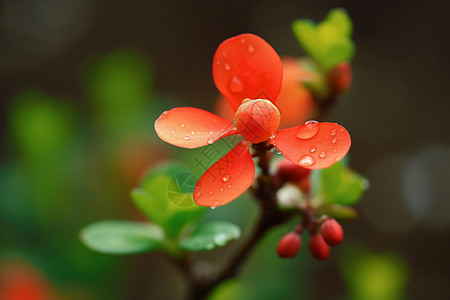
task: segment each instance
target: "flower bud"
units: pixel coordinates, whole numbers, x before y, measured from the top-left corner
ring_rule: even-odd
[[[330,248],[329,246],[324,240],[321,234],[317,233],[317,234],[312,235],[310,239],[309,244],[310,251],[315,258],[319,260],[326,260],[329,256],[330,252]]]
[[[279,165],[277,173],[281,180],[282,180],[286,182],[295,182],[300,180],[306,177],[308,177],[311,172],[311,170],[298,165],[293,163],[286,159],[283,159]]]
[[[282,258],[291,258],[295,256],[299,250],[301,245],[301,237],[297,233],[291,232],[282,237],[279,242],[278,244],[277,251],[278,255]]]
[[[328,219],[326,220],[325,220],[321,227],[321,233],[326,243],[331,246],[335,246],[341,243],[343,239],[344,235],[343,230],[339,223],[334,219]]]
[[[280,114],[276,106],[271,101],[262,99],[253,100],[245,99],[239,107],[236,112],[234,121],[236,126],[237,132],[247,140],[253,143],[259,143],[269,139],[277,132],[280,122]]]
[[[334,93],[340,93],[344,92],[348,90],[351,84],[352,80],[352,72],[351,65],[347,62],[343,62],[332,68],[328,75],[328,82]]]

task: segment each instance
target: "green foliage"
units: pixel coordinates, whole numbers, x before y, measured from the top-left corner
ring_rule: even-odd
[[[169,237],[177,237],[186,226],[196,221],[202,216],[207,207],[202,207],[195,204],[192,197],[193,189],[196,183],[196,179],[191,177],[189,169],[177,163],[171,162],[159,166],[152,170],[143,180],[140,187],[135,189],[131,192],[131,196],[136,206],[152,221],[161,226]],[[177,182],[179,177],[186,178],[186,182]]]
[[[160,227],[152,224],[148,224],[128,221],[101,221],[92,224],[86,227],[81,231],[80,236],[83,242],[90,248],[99,252],[113,254],[132,254],[161,249],[164,238],[164,233]]]
[[[332,9],[324,20],[320,24],[316,24],[310,20],[306,19],[301,19],[295,20],[292,24],[292,29],[294,34],[306,53],[315,60],[322,70],[326,72],[341,62],[349,61],[353,58],[355,51],[355,46],[351,38],[353,29],[351,20],[347,13],[344,9]]]
[[[325,204],[354,205],[359,201],[369,184],[366,178],[345,166],[343,162],[338,162],[330,167],[321,171],[321,186]]]
[[[407,264],[401,256],[391,253],[374,254],[364,248],[359,246],[355,246],[348,249],[341,255],[340,260],[341,270],[350,292],[350,299],[368,299],[366,300],[384,299],[388,300],[401,299],[404,294],[404,290],[408,281],[408,268]]]
[[[115,254],[128,254],[148,251],[163,250],[175,256],[181,255],[182,250],[195,251],[211,250],[218,246],[223,246],[229,241],[240,237],[241,232],[238,226],[229,222],[217,221],[196,225],[196,224],[208,208],[196,205],[193,200],[192,193],[197,180],[184,165],[173,162],[166,162],[156,167],[147,174],[142,181],[140,187],[134,189],[130,194],[136,206],[154,223],[149,224],[121,221],[104,221],[88,225],[81,233],[82,241],[90,248],[99,252]],[[188,230],[192,225],[197,227],[195,231]]]
[[[200,251],[211,250],[218,246],[223,246],[229,241],[234,240],[239,238],[241,234],[240,228],[236,225],[232,223],[223,221],[214,221],[200,225],[192,234],[187,237],[183,238],[180,242],[181,248],[191,251]]]

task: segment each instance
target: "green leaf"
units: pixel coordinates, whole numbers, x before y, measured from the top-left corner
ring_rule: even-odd
[[[150,172],[143,180],[140,188],[134,189],[131,193],[131,197],[136,205],[148,218],[162,227],[168,236],[174,238],[178,236],[185,227],[199,219],[207,208],[196,205],[191,194],[198,179],[191,175],[190,171],[182,165],[174,162],[168,162],[157,167]]]
[[[319,215],[326,215],[333,218],[338,219],[353,219],[357,217],[358,215],[358,211],[353,208],[348,206],[336,205],[323,205],[317,208],[316,209],[316,213]]]
[[[335,8],[330,11],[326,17],[326,21],[333,24],[340,32],[341,35],[350,37],[352,35],[353,31],[353,25],[351,20],[346,10],[342,8]]]
[[[354,171],[344,166],[343,162],[338,162],[327,169],[321,170],[321,190],[324,201],[327,204],[354,205],[358,202],[369,185],[368,180]]]
[[[355,51],[355,47],[351,38],[352,30],[352,22],[345,10],[341,9],[334,9],[329,13],[324,21],[317,25],[310,20],[306,19],[301,19],[295,20],[292,24],[292,29],[296,38],[307,54],[314,59],[324,72],[329,70],[338,64],[345,61],[349,61],[353,58]]]
[[[102,221],[91,224],[86,227],[81,231],[80,236],[85,245],[93,250],[104,253],[113,254],[131,254],[157,250],[163,248],[164,233],[160,227],[156,225],[129,221],[109,220],[111,221]]]
[[[239,238],[241,234],[240,228],[236,225],[232,223],[223,221],[213,221],[200,225],[194,233],[180,241],[180,247],[186,250],[191,251],[200,251],[211,250],[218,246],[224,246],[228,242]]]

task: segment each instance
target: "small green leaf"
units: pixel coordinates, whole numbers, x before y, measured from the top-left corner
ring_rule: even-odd
[[[310,20],[306,19],[301,19],[295,20],[292,24],[292,29],[296,38],[307,54],[314,59],[324,72],[329,70],[338,64],[345,61],[348,62],[353,58],[355,51],[355,47],[351,38],[352,30],[352,22],[345,10],[341,9],[334,9],[327,15],[326,19],[317,25]]]
[[[369,184],[367,179],[354,171],[344,166],[343,162],[338,162],[327,169],[321,170],[321,190],[324,201],[327,204],[354,205],[360,200],[365,190],[367,190]]]
[[[358,212],[354,209],[352,207],[339,205],[323,205],[317,208],[316,209],[316,213],[319,215],[326,215],[333,218],[338,219],[353,219],[357,217],[358,216]]]
[[[193,199],[192,195],[197,179],[193,177],[187,168],[177,163],[169,162],[156,167],[143,180],[140,188],[136,188],[131,192],[131,196],[135,204],[149,219],[161,226],[168,237],[177,237],[186,226],[194,222],[200,218],[207,208],[196,205]]]
[[[111,220],[109,221],[102,221],[91,224],[86,227],[81,231],[80,236],[85,245],[93,250],[104,253],[113,254],[131,254],[157,250],[163,247],[164,234],[161,228],[158,225],[127,221]]]
[[[328,14],[325,20],[331,23],[335,26],[335,27],[339,29],[339,30],[342,35],[350,37],[352,35],[353,31],[353,25],[349,16],[346,10],[342,8],[336,8],[331,10]]]
[[[180,241],[180,247],[186,250],[191,251],[200,251],[211,250],[218,246],[224,246],[228,242],[239,238],[241,234],[240,228],[235,224],[223,221],[213,221],[200,225],[194,233]]]

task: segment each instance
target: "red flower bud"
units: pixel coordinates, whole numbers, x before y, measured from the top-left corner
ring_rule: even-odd
[[[253,143],[259,143],[267,140],[274,136],[278,129],[280,122],[280,114],[276,106],[271,101],[262,99],[253,100],[245,99],[244,100],[237,110],[235,116],[235,123],[238,133],[244,137],[247,140]]]
[[[312,235],[309,242],[309,247],[311,252],[314,257],[320,260],[326,260],[329,256],[330,252],[330,248],[329,246],[324,240],[321,234],[317,233],[317,234]]]
[[[299,250],[301,245],[301,237],[297,233],[291,232],[282,237],[279,242],[278,245],[277,250],[278,256],[282,257],[283,258],[291,258],[295,256]]]
[[[343,239],[344,235],[343,230],[339,223],[334,219],[329,219],[325,220],[321,227],[321,232],[324,239],[327,244],[331,246],[335,246],[341,243]]]
[[[351,65],[347,62],[342,62],[336,66],[329,72],[328,77],[328,81],[334,93],[340,93],[344,92],[348,90],[351,84],[352,80],[352,72]]]
[[[293,182],[298,181],[306,177],[308,177],[311,172],[311,170],[300,166],[291,162],[287,159],[283,159],[279,165],[277,173],[281,180],[286,181]]]

